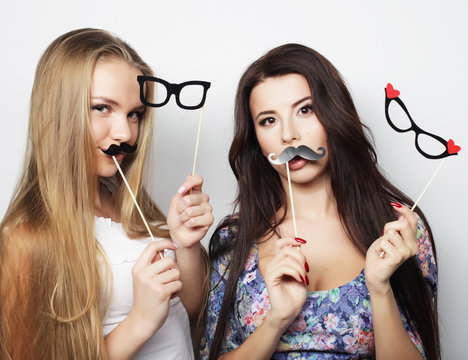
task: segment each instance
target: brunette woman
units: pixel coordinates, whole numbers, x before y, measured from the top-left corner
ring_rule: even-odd
[[[328,60],[314,50],[298,44],[288,44],[273,49],[250,65],[239,82],[235,110],[235,132],[229,155],[230,164],[238,182],[236,212],[221,223],[210,241],[211,273],[206,332],[202,348],[204,359],[353,359],[366,358],[389,359],[439,359],[439,349],[436,294],[436,263],[434,243],[427,223],[419,208],[414,213],[408,208],[413,202],[385,178],[379,170],[375,152],[340,74]],[[314,150],[324,147],[326,155],[316,161],[297,156],[288,162],[295,212],[293,219],[286,165],[274,165],[267,159],[270,154],[280,155],[287,147],[298,148],[302,144]],[[294,219],[297,224],[298,237],[294,236]]]

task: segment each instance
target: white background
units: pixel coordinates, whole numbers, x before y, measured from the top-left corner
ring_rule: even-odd
[[[1,1],[0,115],[0,140],[4,159],[0,186],[0,217],[5,212],[22,164],[26,137],[28,105],[36,65],[41,54],[51,41],[66,31],[83,27],[97,27],[112,31],[130,43],[153,68],[158,76],[175,83],[193,79],[212,81],[205,108],[197,170],[205,179],[205,190],[210,196],[217,222],[230,211],[235,194],[235,181],[226,159],[232,134],[234,93],[240,76],[250,63],[272,47],[288,42],[303,43],[321,52],[340,70],[349,86],[362,120],[373,132],[380,165],[393,182],[415,200],[439,164],[437,160],[427,160],[415,150],[413,133],[400,134],[389,128],[384,116],[384,88],[388,81],[402,92],[401,96],[414,118],[422,128],[446,139],[452,138],[463,148],[459,156],[450,157],[420,203],[433,229],[439,256],[439,308],[443,359],[460,359],[466,356],[467,310],[468,240],[466,235],[468,192],[468,169],[465,153],[468,149],[467,83],[468,79],[468,2],[451,0],[439,1],[273,1],[154,1],[88,0],[72,2],[60,0],[38,1]],[[191,171],[199,112],[179,109],[172,101],[157,112],[155,160],[151,188],[154,198],[165,212],[179,185]]]

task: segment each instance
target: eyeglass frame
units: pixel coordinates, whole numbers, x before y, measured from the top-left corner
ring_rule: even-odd
[[[385,114],[387,121],[392,128],[397,132],[404,133],[410,131],[415,131],[415,144],[416,148],[421,154],[427,158],[432,159],[439,159],[447,157],[453,155],[459,155],[456,153],[449,153],[448,148],[447,141],[441,137],[437,135],[428,132],[422,129],[415,123],[406,107],[404,103],[399,96],[395,97],[389,98],[387,94],[386,88],[384,89],[386,98],[385,105]],[[397,102],[406,114],[407,115],[411,125],[409,128],[403,130],[397,127],[392,121],[390,117],[388,109],[390,104],[393,100]],[[421,134],[426,135],[438,141],[445,147],[445,151],[439,155],[433,155],[429,154],[422,150],[418,143],[418,136]]]
[[[137,80],[140,86],[140,99],[143,104],[147,106],[154,107],[162,107],[168,103],[172,95],[174,95],[176,100],[177,105],[183,109],[189,110],[193,110],[201,108],[205,104],[206,96],[207,92],[211,85],[211,82],[195,80],[188,81],[178,84],[170,83],[163,79],[151,76],[143,75],[137,76]],[[150,81],[154,83],[160,83],[164,85],[167,91],[167,96],[165,100],[159,104],[155,104],[150,102],[145,98],[144,89],[144,84],[146,81]],[[180,92],[184,87],[191,85],[201,85],[203,88],[203,95],[201,100],[198,105],[191,106],[183,105],[180,101]]]

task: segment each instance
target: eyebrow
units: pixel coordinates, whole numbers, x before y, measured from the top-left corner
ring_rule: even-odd
[[[114,106],[119,106],[120,104],[116,101],[112,99],[105,97],[101,96],[97,96],[95,97],[91,97],[91,100],[98,101],[103,101],[110,104]],[[134,107],[134,109],[132,110],[143,111],[146,109],[146,106],[142,104],[141,105]]]
[[[307,100],[312,100],[312,96],[307,96],[293,103],[291,107],[293,108],[294,107]],[[262,115],[274,114],[276,112],[273,110],[265,110],[267,111],[263,111],[256,115],[255,119],[256,120]]]
[[[95,96],[97,97],[91,97],[91,100],[97,100],[106,102],[113,105],[118,105],[120,104],[116,101],[109,98],[100,96]]]
[[[292,106],[293,107],[294,107],[307,100],[312,100],[312,96],[307,96],[295,102]]]

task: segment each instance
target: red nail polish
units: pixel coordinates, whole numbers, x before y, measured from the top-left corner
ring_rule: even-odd
[[[309,271],[309,266],[306,260],[305,265],[305,269],[308,274]]]
[[[303,284],[304,283],[305,284],[304,278],[300,275],[299,276]]]
[[[309,280],[307,275],[305,277],[307,287],[309,284]]]
[[[295,236],[295,240],[299,243],[304,244],[306,244],[306,241],[300,238],[296,237]]]
[[[383,229],[381,236],[385,235],[384,234],[384,231]]]
[[[393,207],[400,208],[402,207],[402,205],[396,202],[392,202],[394,201],[390,202],[390,203]]]

